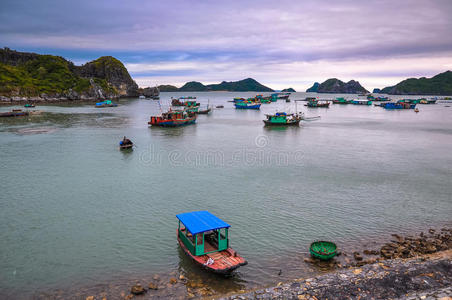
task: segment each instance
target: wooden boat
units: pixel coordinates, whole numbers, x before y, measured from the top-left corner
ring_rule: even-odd
[[[196,122],[196,114],[189,112],[185,110],[181,111],[174,111],[170,109],[169,111],[164,113],[160,116],[151,116],[148,124],[153,126],[168,127],[175,127],[193,124]]]
[[[129,139],[127,139],[124,135],[123,141],[122,139],[119,143],[119,146],[120,150],[132,149],[133,147],[133,142]]]
[[[110,100],[104,100],[106,101],[99,102],[95,104],[96,109],[97,108],[112,107],[117,107],[118,105],[114,103]]]
[[[371,105],[372,103],[372,101],[370,100],[362,100],[356,99],[358,100],[352,100],[352,104],[357,105]]]
[[[333,100],[332,99],[333,104],[351,104],[351,101],[353,100],[348,100],[342,97],[339,97],[337,98]]]
[[[224,108],[224,105],[217,105],[216,108]]]
[[[413,110],[417,113],[420,111],[418,110],[420,109],[416,108]]]
[[[196,211],[175,215],[179,220],[179,224],[177,232],[177,238],[180,246],[187,255],[196,263],[203,268],[218,274],[228,274],[239,267],[247,264],[247,261],[229,246],[229,238],[228,233],[230,225],[225,222],[214,215],[207,211]]]
[[[381,105],[381,107],[385,108],[386,109],[414,109],[416,106],[416,104],[410,103],[400,102],[394,103],[396,102],[389,102]]]
[[[27,108],[33,108],[36,106],[33,104],[25,104],[24,107]]]
[[[29,112],[27,111],[23,111],[19,109],[13,109],[12,111],[0,113],[0,117],[13,117],[28,116],[29,114]]]
[[[267,119],[263,121],[266,127],[267,126],[298,126],[303,117],[298,114],[288,114],[284,112],[277,112],[276,114],[272,115],[266,114]]]
[[[316,99],[310,99],[306,105],[304,106],[313,107],[323,107],[328,108],[330,103],[331,102],[325,101],[327,102],[320,102]]]
[[[258,110],[260,109],[261,103],[256,103],[258,102],[252,103],[248,103],[244,101],[240,102],[238,102],[234,103],[235,108],[238,109],[253,109]]]
[[[317,241],[310,244],[310,253],[313,257],[318,258],[322,260],[327,260],[331,259],[335,256],[337,255],[337,247],[335,243],[327,241]]]

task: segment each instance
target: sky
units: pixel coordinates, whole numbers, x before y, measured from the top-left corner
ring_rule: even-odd
[[[60,55],[79,65],[105,55],[114,56],[123,62],[136,82],[142,87],[166,84],[181,86],[188,81],[199,81],[207,84],[244,79],[250,77],[274,89],[293,87],[298,91],[303,91],[314,83],[334,77],[344,81],[357,80],[368,90],[389,86],[409,77],[430,77],[447,70],[452,70],[452,0],[278,0],[222,0],[157,1],[137,0],[35,0],[0,0],[0,47],[8,47],[15,50]]]

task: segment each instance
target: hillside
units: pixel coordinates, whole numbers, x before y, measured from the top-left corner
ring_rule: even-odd
[[[307,90],[307,92],[315,92],[317,86],[316,92],[321,93],[348,93],[352,94],[365,93],[369,93],[366,89],[362,87],[358,81],[351,80],[346,83],[336,78],[331,78],[318,85],[315,83],[313,87]]]
[[[312,87],[307,89],[306,92],[317,92],[320,84],[321,83],[315,82]]]
[[[216,91],[239,91],[243,92],[247,91],[266,92],[272,92],[272,89],[261,84],[252,78],[248,78],[243,80],[232,82],[228,82],[224,81],[218,84],[213,84],[205,85],[200,82],[194,81],[188,82],[178,89],[176,87],[169,85],[166,86],[171,88],[167,90],[160,88],[161,91],[181,91],[185,92]],[[176,90],[172,89],[175,88]]]
[[[418,79],[416,78],[410,78],[402,81],[396,85],[383,88],[380,93],[399,95],[452,95],[452,71],[447,71],[430,78],[423,77]]]
[[[110,56],[102,57],[81,66],[76,66],[71,62],[59,56],[20,52],[5,48],[0,50],[0,94],[3,100],[20,100],[20,98],[42,100],[84,100],[134,96],[138,95],[138,87],[129,74],[127,70],[120,61]]]
[[[293,92],[297,92],[292,88],[286,88],[288,89],[284,89],[280,92],[288,92],[292,93]]]

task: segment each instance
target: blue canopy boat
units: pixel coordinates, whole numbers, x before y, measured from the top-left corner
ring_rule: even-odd
[[[229,246],[228,232],[230,225],[207,211],[195,211],[176,215],[179,220],[178,233],[178,241],[184,252],[200,266],[210,271],[221,274],[228,274],[239,267],[247,264],[247,261],[231,248]]]
[[[241,101],[243,102],[238,102],[234,103],[235,108],[238,109],[256,109],[256,110],[260,109],[261,103],[248,103],[245,101]]]

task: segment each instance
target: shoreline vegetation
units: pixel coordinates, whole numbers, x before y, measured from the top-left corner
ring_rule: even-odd
[[[55,103],[79,101],[93,101],[133,97],[153,93],[155,87],[139,88],[122,62],[112,56],[104,56],[80,66],[78,66],[62,57],[58,56],[15,51],[6,47],[0,50],[0,103],[4,104],[19,103],[29,101]],[[373,89],[377,92],[398,95],[452,95],[452,71],[447,71],[430,78],[409,78],[395,85],[380,89]],[[205,85],[196,81],[191,81],[179,88],[172,85],[161,85],[157,88],[162,92],[204,92],[217,91],[240,92],[275,92],[272,88],[266,86],[251,78],[247,78],[242,80]],[[358,81],[352,80],[346,83],[336,78],[331,78],[321,83],[316,83],[305,92],[330,93],[363,94],[370,93]],[[282,91],[295,92],[291,87]]]
[[[170,298],[175,299],[193,299],[198,298],[219,299],[296,299],[371,298],[380,299],[406,297],[413,300],[423,295],[438,296],[445,294],[451,296],[452,272],[452,227],[447,226],[440,229],[430,229],[417,235],[407,235],[391,234],[391,240],[382,244],[362,248],[358,251],[351,251],[347,249],[339,249],[339,256],[329,261],[321,261],[304,254],[300,262],[320,271],[317,276],[306,278],[294,278],[285,282],[280,282],[273,286],[247,289],[239,284],[233,291],[222,293],[216,292],[199,278],[173,271],[166,276],[156,274],[140,279],[131,279],[118,285],[111,283],[71,291],[63,290],[51,291],[34,295],[33,299],[80,299],[93,300]]]

